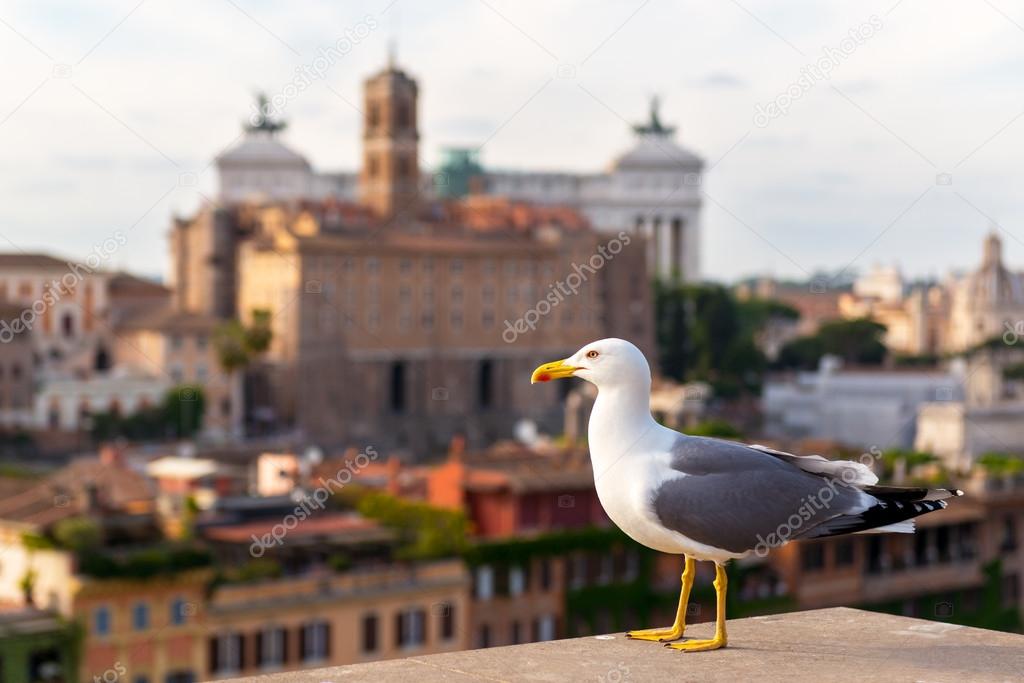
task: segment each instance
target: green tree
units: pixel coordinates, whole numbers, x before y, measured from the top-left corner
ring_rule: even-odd
[[[52,532],[55,540],[60,547],[79,552],[98,546],[102,540],[102,532],[98,524],[93,520],[86,517],[72,517],[60,521],[55,524]]]
[[[781,348],[776,363],[777,367],[799,369],[815,369],[824,355],[835,355],[850,365],[878,365],[884,360],[887,352],[882,340],[887,327],[867,318],[830,321],[822,324],[816,334],[793,339]]]
[[[221,366],[229,376],[232,390],[231,403],[233,430],[239,434],[243,431],[244,372],[257,357],[265,353],[269,348],[273,337],[271,312],[266,309],[253,309],[249,325],[244,325],[238,320],[230,320],[219,326],[214,332],[214,343]]]
[[[760,324],[744,319],[747,310],[740,306],[730,291],[718,285],[694,285],[656,281],[654,285],[654,298],[656,318],[656,334],[659,353],[659,367],[662,374],[679,381],[700,380],[711,382],[718,394],[729,396],[741,393],[759,391],[761,375],[765,365],[764,356],[754,343],[753,336]]]

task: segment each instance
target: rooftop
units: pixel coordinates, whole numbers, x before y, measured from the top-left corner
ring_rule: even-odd
[[[1016,681],[1024,667],[1024,636],[844,608],[834,608],[729,621],[730,647],[716,652],[687,654],[669,650],[654,643],[629,641],[619,634],[452,653],[246,678],[267,683],[319,683],[323,681],[385,681],[414,680],[418,683],[437,681],[557,681],[580,680],[615,681],[729,681],[762,679],[798,681],[854,681],[858,683],[901,681]],[[700,624],[691,628],[695,637],[709,637],[712,624]]]

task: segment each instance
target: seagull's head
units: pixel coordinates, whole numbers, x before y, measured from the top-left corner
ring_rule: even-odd
[[[635,386],[649,390],[651,379],[650,367],[642,352],[630,342],[615,338],[607,338],[587,344],[571,356],[565,359],[544,364],[535,369],[531,377],[531,383],[543,382],[570,377],[579,377],[596,385],[599,389],[629,386]]]

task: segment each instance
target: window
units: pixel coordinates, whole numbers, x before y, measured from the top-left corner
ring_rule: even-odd
[[[179,335],[175,334],[170,336],[170,345],[173,350],[180,350],[183,345],[183,338]]]
[[[396,643],[398,647],[405,648],[415,647],[423,645],[426,640],[426,612],[422,609],[407,609],[396,614]]]
[[[872,535],[868,538],[867,561],[867,573],[872,574],[881,573],[886,562],[884,556],[884,552],[882,544],[882,539],[877,535]],[[920,540],[915,538],[915,541]]]
[[[380,123],[380,113],[379,104],[374,103],[369,106],[367,113],[367,126],[374,129]]]
[[[94,609],[93,630],[95,635],[102,636],[110,634],[111,626],[111,616],[109,608],[105,606],[101,606]]]
[[[190,671],[173,671],[165,675],[165,683],[195,683],[196,679],[195,675]]]
[[[511,644],[519,644],[522,642],[521,635],[521,623],[517,620],[512,622],[510,631]]]
[[[451,260],[450,266],[450,270],[453,275],[460,275],[463,270],[463,260],[456,258]]]
[[[276,667],[284,664],[285,653],[287,646],[287,633],[284,628],[276,627],[268,627],[257,634],[257,654],[260,665],[264,667]]]
[[[526,586],[525,574],[522,568],[518,566],[514,566],[509,569],[509,595],[514,597],[520,595],[525,592]]]
[[[304,661],[327,660],[330,655],[330,624],[324,620],[307,624],[302,627],[300,636],[302,657]]]
[[[451,602],[446,602],[441,604],[440,615],[440,635],[441,639],[447,641],[452,639],[455,634],[455,605]]]
[[[476,575],[476,583],[475,590],[477,599],[482,600],[487,600],[494,596],[494,583],[493,570],[490,566],[484,565],[477,568]]]
[[[214,673],[233,673],[240,670],[243,659],[244,640],[241,633],[230,633],[209,638],[209,670]]]
[[[198,335],[195,340],[196,348],[200,350],[206,350],[208,343],[208,337],[205,335]]]
[[[543,591],[547,591],[551,589],[552,584],[551,567],[551,563],[550,559],[545,557],[540,560],[540,565],[539,569],[540,573],[540,586]]]
[[[485,409],[492,407],[493,399],[493,362],[489,359],[485,359],[480,362],[478,378],[478,406]]]
[[[477,644],[478,648],[486,648],[491,647],[491,629],[489,625],[485,624],[480,626],[478,634],[478,640]]]
[[[139,602],[134,605],[132,611],[132,619],[133,629],[137,631],[146,630],[149,626],[149,607],[147,603]]]
[[[548,615],[540,618],[538,632],[538,641],[549,641],[555,639],[555,621],[553,616]]]
[[[1002,537],[999,548],[1001,553],[1006,554],[1016,551],[1018,546],[1017,535],[1017,527],[1015,518],[1011,515],[1004,516],[1002,527]]]
[[[171,602],[170,609],[170,623],[173,625],[181,625],[185,623],[189,612],[191,608],[189,604],[182,598],[176,598]]]
[[[392,412],[399,414],[404,413],[406,408],[405,383],[405,362],[397,361],[391,365],[390,390],[390,405]]]
[[[377,651],[378,643],[378,617],[374,614],[368,614],[363,616],[362,625],[362,651],[368,653]]]
[[[805,543],[800,546],[801,563],[802,567],[805,571],[817,571],[823,569],[825,565],[824,556],[824,546],[820,543]]]
[[[835,548],[835,561],[837,567],[844,567],[853,565],[855,561],[855,545],[853,539],[844,539],[837,542]]]
[[[65,313],[61,319],[61,327],[64,338],[72,338],[75,333],[73,316],[69,313]]]

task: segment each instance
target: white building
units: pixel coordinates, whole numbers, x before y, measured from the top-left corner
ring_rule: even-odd
[[[625,230],[640,233],[649,238],[648,269],[662,278],[679,276],[690,282],[700,280],[701,190],[703,160],[674,141],[674,128],[663,125],[659,118],[656,98],[652,103],[649,123],[633,126],[637,137],[634,147],[613,160],[607,173],[579,174],[520,171],[485,172],[485,192],[539,203],[564,204],[578,208],[597,229],[611,233]]]
[[[985,239],[982,265],[978,269],[957,281],[953,287],[947,350],[962,351],[993,338],[1002,336],[1007,333],[1021,335],[1024,330],[1024,281],[1020,275],[1005,268],[1002,259],[1002,243],[996,232],[991,232]]]
[[[1006,376],[1007,369],[1019,366],[1024,360],[1024,354],[1020,349],[1010,346],[997,349],[985,349],[974,352],[969,358],[965,380],[966,390],[959,400],[922,404],[918,415],[915,448],[938,455],[951,470],[967,471],[979,457],[989,452],[1024,454],[1024,380]]]
[[[826,356],[817,372],[798,372],[794,378],[770,379],[765,383],[762,401],[766,433],[773,437],[826,439],[857,448],[909,448],[914,444],[916,418],[919,407],[927,402],[955,402],[963,399],[964,363],[954,360],[946,370],[843,370],[838,359]]]
[[[856,296],[886,302],[899,302],[903,299],[905,287],[903,279],[898,267],[875,265],[866,273],[856,278],[853,284],[853,291]]]
[[[35,398],[34,425],[37,429],[72,431],[89,428],[90,414],[117,412],[124,416],[130,415],[144,408],[158,405],[172,386],[166,377],[118,369],[111,372],[82,379],[74,378],[52,379],[43,383]]]
[[[700,263],[703,159],[674,142],[674,129],[660,122],[655,99],[647,123],[633,127],[637,138],[633,147],[613,160],[608,171],[582,174],[522,170],[508,171],[484,171],[481,184],[476,182],[473,190],[541,204],[568,205],[581,211],[598,230],[614,234],[624,231],[645,235],[649,240],[648,270],[664,278],[679,276],[686,281],[697,281],[701,278]],[[320,173],[314,170],[304,156],[284,144],[277,132],[283,125],[272,122],[262,122],[248,128],[240,142],[217,157],[221,201],[230,202],[334,197],[346,201],[358,200],[358,174],[353,172]],[[420,172],[422,195],[429,197],[435,193],[435,173],[426,168]]]

